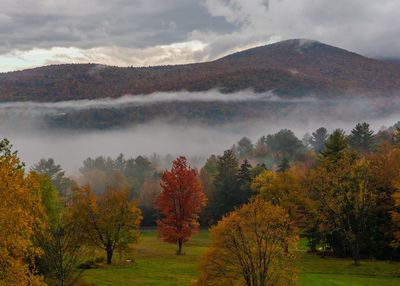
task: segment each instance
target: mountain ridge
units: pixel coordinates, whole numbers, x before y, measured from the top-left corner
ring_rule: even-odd
[[[114,98],[129,94],[134,95],[185,90],[190,91],[204,91],[218,88],[221,92],[228,93],[252,88],[255,92],[264,92],[272,90],[279,95],[289,97],[296,97],[308,95],[315,95],[321,97],[338,96],[349,93],[374,96],[393,95],[400,90],[400,65],[394,63],[368,58],[352,52],[316,41],[304,39],[294,39],[257,47],[234,53],[213,61],[200,63],[146,67],[119,67],[94,64],[73,64],[53,65],[13,72],[0,73],[0,102],[13,101],[26,101],[49,102],[81,99]]]

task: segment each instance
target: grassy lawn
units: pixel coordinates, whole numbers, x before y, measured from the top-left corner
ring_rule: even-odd
[[[114,265],[86,271],[83,278],[92,285],[103,286],[113,285],[118,286],[136,285],[145,286],[154,285],[167,286],[184,285],[189,286],[196,276],[198,256],[206,250],[209,242],[209,235],[207,231],[202,231],[184,246],[185,256],[175,256],[176,246],[158,241],[154,230],[143,230],[140,241],[131,252],[123,257],[116,256]],[[299,259],[298,263],[300,272],[298,286],[312,286],[316,285],[339,286],[365,286],[396,286],[400,285],[400,263],[395,263],[379,261],[363,261],[360,267],[353,266],[352,261],[347,259],[323,258],[306,253],[303,242],[298,251]],[[132,259],[133,263],[126,263],[126,259]]]

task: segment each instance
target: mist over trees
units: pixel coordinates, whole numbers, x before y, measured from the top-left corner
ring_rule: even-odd
[[[184,254],[183,245],[201,227],[212,227],[212,241],[209,249],[201,259],[198,281],[202,285],[229,285],[233,283],[269,285],[269,279],[274,279],[284,285],[293,284],[296,272],[294,250],[299,235],[306,239],[311,252],[321,256],[351,257],[357,266],[366,258],[399,260],[400,256],[399,213],[400,199],[400,155],[399,124],[374,133],[367,123],[360,123],[348,134],[338,128],[330,134],[323,127],[300,140],[288,129],[261,136],[254,145],[249,138],[244,138],[220,155],[210,155],[199,169],[191,166],[186,157],[162,158],[157,155],[126,158],[122,154],[114,158],[101,156],[84,160],[79,177],[67,177],[63,169],[52,158],[40,160],[31,170],[27,170],[7,139],[0,142],[0,278],[9,285],[68,285],[80,280],[80,275],[85,268],[95,267],[103,261],[92,256],[99,250],[107,264],[113,264],[114,253],[124,253],[135,243],[140,243],[140,226],[158,226],[160,239],[177,245],[177,254]],[[275,256],[268,258],[260,253],[268,254],[272,249]]]

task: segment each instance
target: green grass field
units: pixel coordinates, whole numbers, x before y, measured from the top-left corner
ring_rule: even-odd
[[[160,286],[190,285],[196,276],[198,258],[201,253],[206,250],[209,242],[209,235],[208,231],[202,231],[193,237],[184,247],[185,255],[181,256],[175,255],[176,246],[159,241],[154,230],[144,230],[139,242],[130,253],[120,257],[116,254],[114,265],[110,266],[103,265],[97,269],[87,270],[83,276],[84,280],[94,285],[101,286],[121,286],[134,285],[147,286],[151,285]],[[306,253],[304,244],[300,244],[298,252],[298,262],[300,274],[297,285],[304,286],[324,285],[331,286],[362,286],[400,286],[400,263],[396,263],[380,261],[362,261],[361,266],[355,267],[349,259],[323,258]],[[126,263],[126,259],[132,259],[133,263]]]

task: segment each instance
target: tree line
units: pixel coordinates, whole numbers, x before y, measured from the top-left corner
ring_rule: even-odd
[[[95,251],[103,251],[106,264],[112,264],[115,252],[122,253],[138,240],[141,224],[156,224],[159,239],[177,245],[177,254],[184,254],[184,244],[202,226],[211,228],[211,245],[200,260],[197,285],[290,285],[295,282],[296,272],[294,251],[300,235],[307,239],[310,251],[322,256],[352,257],[357,266],[362,258],[400,259],[400,125],[374,133],[367,123],[360,123],[347,135],[339,128],[330,134],[322,127],[300,140],[289,130],[282,130],[272,135],[262,136],[254,146],[246,137],[219,156],[211,155],[200,170],[192,167],[184,156],[174,159],[170,169],[162,170],[156,167],[157,160],[142,156],[126,159],[122,154],[115,159],[101,157],[85,160],[81,169],[81,178],[77,181],[67,177],[61,167],[51,159],[42,159],[28,171],[7,139],[0,140],[0,285],[72,285],[78,282],[83,270],[103,261],[99,258],[93,259]]]

